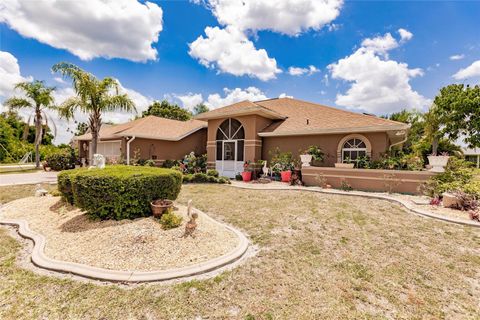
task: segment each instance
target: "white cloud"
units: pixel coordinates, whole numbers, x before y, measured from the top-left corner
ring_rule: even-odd
[[[373,38],[367,38],[362,41],[362,47],[366,50],[374,52],[388,57],[388,51],[398,47],[399,45],[397,41],[390,33],[386,33],[384,36],[380,36]]]
[[[453,79],[454,78],[458,80],[463,80],[471,78],[475,78],[480,77],[480,60],[478,60],[474,62],[469,66],[465,68],[460,69],[458,72],[453,75]]]
[[[158,37],[163,27],[162,17],[163,13],[159,6],[150,2],[141,3],[135,0],[116,0],[50,1],[42,0],[38,1],[24,0],[3,0],[0,12],[0,22],[4,22],[23,36],[34,39],[59,49],[65,49],[84,60],[89,60],[96,57],[117,58],[123,58],[135,61],[144,61],[157,58],[157,51],[151,44],[158,41]]]
[[[15,56],[8,52],[4,51],[0,51],[0,97],[9,98],[13,93],[14,87],[17,83],[27,81],[31,81],[33,77],[25,77],[21,75],[20,68],[18,61]]]
[[[275,78],[277,73],[282,72],[277,67],[276,60],[268,57],[267,52],[263,49],[256,49],[253,43],[245,35],[245,34],[234,27],[229,26],[224,29],[217,27],[207,27],[205,30],[206,37],[201,36],[189,45],[190,49],[189,54],[193,57],[199,59],[200,63],[208,67],[214,68],[218,68],[220,72],[230,73],[237,76],[247,75],[251,77],[256,77],[261,80],[265,81]]]
[[[259,89],[255,87],[249,87],[245,89],[236,88],[234,89],[223,88],[224,94],[223,98],[220,94],[210,94],[205,104],[211,109],[213,109],[229,105],[238,102],[245,100],[255,101],[267,99],[264,93]]]
[[[281,1],[271,0],[244,0],[240,1],[224,0],[208,0],[208,6],[216,17],[219,23],[223,25],[235,26],[242,31],[251,30],[251,31],[268,30],[289,35],[297,35],[309,29],[319,30],[324,26],[332,22],[339,14],[344,1],[340,0],[285,0]]]
[[[294,97],[286,94],[286,93],[282,93],[277,97],[280,98],[292,98]]]
[[[55,81],[63,85],[67,83],[66,82],[63,78],[59,77],[55,77],[53,78],[54,80]]]
[[[185,95],[173,95],[181,101],[183,107],[189,111],[193,111],[194,107],[203,102],[203,97],[201,93],[196,94],[192,93],[189,93]]]
[[[361,47],[352,54],[342,59],[328,67],[333,78],[353,82],[345,94],[337,94],[336,104],[349,108],[360,109],[368,112],[385,114],[404,108],[412,108],[421,109],[430,104],[429,100],[413,90],[409,82],[412,78],[424,75],[420,68],[410,69],[407,64],[388,59],[388,51],[398,46],[397,41],[389,34],[384,35],[386,36],[363,40]]]
[[[300,76],[306,74],[311,75],[320,71],[319,69],[312,65],[311,64],[308,68],[294,67],[293,66],[289,67],[288,72],[290,75],[295,76]]]
[[[456,54],[458,55],[453,55],[448,58],[451,60],[461,60],[466,56],[463,54]]]
[[[397,30],[400,35],[402,43],[403,42],[407,41],[413,38],[413,34],[409,31],[405,29],[401,28]]]

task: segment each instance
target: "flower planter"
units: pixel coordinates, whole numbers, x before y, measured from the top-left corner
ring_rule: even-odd
[[[299,156],[301,157],[300,158],[302,163],[302,167],[309,167],[312,160],[313,156],[309,154],[303,154]]]
[[[448,162],[449,156],[428,156],[428,159],[429,163],[432,167],[430,170],[430,171],[435,172],[444,172],[445,170],[445,168]]]
[[[252,172],[250,171],[245,171],[241,173],[242,177],[242,179],[244,182],[248,182],[251,181],[252,176]]]
[[[354,163],[335,163],[335,168],[344,168],[353,169],[354,167]]]
[[[284,182],[289,182],[291,177],[291,171],[282,171],[280,172],[281,176],[281,181]]]
[[[173,207],[173,201],[169,200],[155,200],[150,203],[152,212],[154,217],[156,218],[160,218],[161,217],[163,213],[165,213],[168,209]]]

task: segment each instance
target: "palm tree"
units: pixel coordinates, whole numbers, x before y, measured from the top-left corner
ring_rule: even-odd
[[[16,84],[15,89],[19,89],[23,91],[26,97],[13,97],[5,101],[5,105],[12,109],[29,108],[34,109],[27,122],[27,127],[28,127],[33,116],[35,128],[35,157],[36,167],[39,168],[40,164],[40,156],[39,149],[43,136],[43,125],[49,126],[48,120],[49,118],[45,111],[47,109],[51,109],[55,110],[54,99],[51,93],[56,89],[53,87],[46,87],[43,81],[36,80],[32,82],[23,82]],[[56,129],[55,124],[51,121],[54,131],[54,136],[56,133]]]
[[[61,62],[52,67],[52,72],[59,72],[62,76],[71,78],[73,89],[77,95],[68,99],[59,107],[60,116],[64,118],[69,119],[73,118],[73,115],[76,110],[89,114],[88,124],[92,137],[92,144],[91,149],[94,155],[97,151],[97,146],[100,128],[102,123],[101,113],[111,111],[128,111],[126,112],[136,111],[133,101],[125,94],[119,94],[119,84],[117,80],[109,77],[107,77],[102,80],[97,79],[94,75],[83,70],[77,66],[71,63]]]

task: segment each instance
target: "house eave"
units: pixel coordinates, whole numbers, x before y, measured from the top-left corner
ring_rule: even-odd
[[[403,125],[399,126],[389,126],[387,127],[379,126],[359,127],[343,128],[317,129],[305,130],[292,131],[284,132],[261,132],[257,134],[261,137],[274,137],[291,136],[314,135],[342,134],[343,133],[354,133],[377,132],[387,132],[407,130],[409,129],[409,125]]]

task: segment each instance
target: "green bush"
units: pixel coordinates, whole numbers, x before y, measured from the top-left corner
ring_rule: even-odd
[[[156,199],[176,199],[180,191],[182,180],[181,174],[173,170],[149,167],[139,167],[119,165],[108,166],[104,169],[80,169],[65,171],[60,174],[58,179],[59,189],[65,199],[69,202],[73,193],[73,204],[87,212],[90,216],[102,219],[113,219],[117,220],[134,218],[151,215],[150,202]]]
[[[163,229],[166,230],[175,228],[180,226],[183,220],[183,218],[177,215],[171,210],[169,210],[169,211],[163,214],[160,219],[160,225],[161,223]]]
[[[75,175],[81,171],[85,171],[87,169],[75,169],[73,170],[65,170],[58,174],[57,179],[57,187],[64,201],[68,202],[68,203],[73,205],[74,203],[74,198],[72,185],[72,181]]]
[[[59,171],[71,169],[75,168],[75,157],[73,151],[74,150],[63,150],[49,155],[45,157],[46,165],[55,171]]]
[[[208,171],[207,169],[207,174],[208,176],[217,177],[218,179],[219,175],[219,172],[217,170],[213,169],[209,169]]]
[[[171,168],[179,165],[179,161],[177,160],[168,159],[166,160],[162,163],[162,167],[165,168]]]
[[[194,174],[185,174],[183,177],[183,182],[186,183],[212,183],[229,184],[231,183],[229,178],[227,177],[220,177],[210,176],[204,173],[196,173]]]
[[[424,193],[433,197],[440,196],[445,192],[462,191],[469,194],[480,194],[479,190],[480,182],[473,179],[476,171],[473,167],[473,165],[465,160],[454,157],[450,157],[444,172],[438,174],[433,177],[425,184]]]

